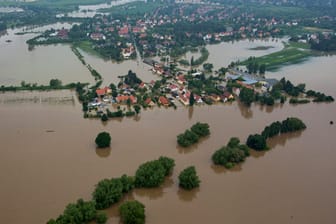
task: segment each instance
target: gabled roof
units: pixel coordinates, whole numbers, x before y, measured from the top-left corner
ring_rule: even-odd
[[[169,105],[169,102],[167,98],[163,96],[160,96],[159,98],[159,102],[163,105]]]
[[[105,89],[98,89],[97,88],[96,93],[98,96],[105,95]]]

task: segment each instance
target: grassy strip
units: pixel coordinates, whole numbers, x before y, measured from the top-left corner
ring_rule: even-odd
[[[254,61],[258,63],[259,64],[265,64],[268,71],[269,70],[275,70],[282,66],[290,64],[295,64],[300,63],[307,59],[308,57],[313,56],[312,51],[308,50],[309,46],[309,45],[302,43],[294,43],[290,43],[285,45],[285,47],[283,50],[273,53],[260,57],[255,58]],[[246,60],[242,62],[241,61],[241,65],[247,65],[248,61]]]
[[[255,47],[249,48],[249,50],[267,50],[275,47],[272,46],[259,46]]]
[[[77,48],[79,48],[84,51],[92,55],[97,55],[95,56],[103,57],[93,48],[93,44],[89,41],[83,41],[79,42],[73,45]]]
[[[159,7],[164,5],[164,4],[157,2],[143,3],[145,2],[140,1],[138,2],[134,2],[123,5],[111,7],[112,8],[101,9],[98,11],[106,13],[111,13],[115,16],[124,16],[139,15],[143,15],[147,13],[152,13]]]
[[[59,86],[41,85],[22,86],[3,86],[5,85],[0,86],[0,91],[3,92],[7,92],[26,91],[43,91],[56,90],[75,89],[77,85],[76,83],[70,83],[68,84]],[[84,85],[89,85],[87,84],[81,84]]]

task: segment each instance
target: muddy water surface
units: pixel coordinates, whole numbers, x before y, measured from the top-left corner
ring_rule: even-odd
[[[90,199],[95,184],[101,179],[119,176],[123,174],[134,175],[136,168],[143,162],[157,158],[162,155],[174,158],[176,163],[173,175],[167,180],[162,188],[147,190],[136,190],[127,198],[135,198],[146,205],[147,224],[194,223],[294,223],[311,224],[320,223],[333,224],[336,219],[336,197],[335,190],[336,153],[333,139],[336,135],[335,125],[330,125],[328,121],[335,120],[336,104],[312,104],[292,106],[287,103],[283,106],[265,107],[257,105],[247,108],[237,103],[221,105],[195,107],[191,109],[180,107],[176,110],[160,108],[144,111],[138,117],[113,120],[103,125],[100,121],[82,118],[81,105],[75,100],[71,103],[50,101],[8,100],[15,98],[30,98],[48,99],[52,96],[62,98],[75,97],[75,93],[68,91],[53,93],[22,93],[18,95],[12,93],[0,94],[0,180],[0,217],[1,223],[45,223],[48,219],[57,217],[68,203],[73,202],[79,198]],[[273,138],[268,142],[273,149],[265,153],[255,153],[243,164],[230,171],[212,165],[211,156],[214,151],[228,142],[230,137],[236,136],[244,141],[249,134],[260,132],[267,125],[276,120],[282,120],[290,116],[300,117],[308,127],[305,131]],[[296,83],[305,82],[309,88],[327,93],[335,97],[335,57],[322,57],[312,59],[304,64],[291,66],[270,75],[279,78],[284,76]],[[179,148],[176,144],[176,136],[198,121],[210,123],[211,136],[190,149]],[[180,171],[190,165],[194,165],[201,179],[201,187],[194,191],[186,192],[178,188],[177,178]],[[109,150],[101,151],[95,148],[94,139],[99,131],[109,131],[112,137],[112,145]],[[108,210],[110,217],[108,223],[118,223],[117,209],[114,207]]]

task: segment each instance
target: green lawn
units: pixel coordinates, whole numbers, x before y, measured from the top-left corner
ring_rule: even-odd
[[[92,55],[101,56],[96,50],[94,50],[92,43],[89,41],[82,41],[78,43],[77,43],[74,45],[75,47],[80,49]]]
[[[288,44],[286,44],[284,49],[283,50],[260,57],[258,57],[254,60],[260,65],[261,64],[265,64],[267,70],[275,70],[282,66],[290,64],[294,64],[299,63],[305,60],[309,57],[313,55],[311,49],[310,51],[309,46],[308,44],[300,43],[295,43],[291,42]],[[240,63],[243,65],[247,65],[247,60]]]
[[[143,3],[145,2],[133,2],[124,5],[116,6],[110,8],[104,9],[99,10],[99,11],[104,12],[111,13],[114,15],[126,16],[135,15],[142,15],[148,13],[152,13],[159,7],[165,5],[159,2]]]

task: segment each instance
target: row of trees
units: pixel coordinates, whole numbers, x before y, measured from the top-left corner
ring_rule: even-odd
[[[247,66],[248,72],[248,73],[252,74],[253,73],[255,74],[259,72],[259,74],[265,74],[266,69],[266,65],[264,64],[260,64],[257,62],[255,57],[250,57],[249,59],[248,57],[246,68]]]
[[[261,134],[249,135],[247,139],[246,144],[240,144],[239,138],[234,137],[230,139],[227,145],[222,147],[216,151],[212,156],[212,160],[215,165],[219,165],[223,166],[228,169],[230,169],[239,163],[244,162],[247,157],[250,156],[249,148],[259,151],[267,150],[268,148],[266,141],[267,139],[278,135],[281,133],[285,133],[292,132],[305,129],[306,125],[298,118],[291,117],[281,122],[277,121],[272,123],[271,125],[265,127]]]
[[[95,221],[99,224],[105,224],[108,218],[106,214],[97,210],[105,209],[119,202],[125,194],[131,191],[135,188],[146,188],[159,187],[163,182],[165,177],[171,174],[175,164],[174,160],[170,158],[161,156],[159,159],[146,162],[139,166],[134,177],[123,175],[119,178],[105,179],[100,181],[96,186],[92,194],[92,201],[84,201],[81,199],[76,202],[78,203],[69,204],[64,211],[56,220],[50,219],[46,224],[69,224],[67,223],[80,224],[88,223]],[[119,211],[122,222],[126,224],[145,224],[145,206],[141,203],[137,201],[126,201],[119,207]],[[190,166],[183,170],[179,175],[179,186],[187,190],[199,187],[200,181],[194,166]]]
[[[92,194],[92,201],[85,202],[81,199],[74,204],[69,204],[61,215],[56,220],[52,219],[48,220],[48,224],[69,224],[67,223],[79,224],[88,223],[95,220],[98,224],[102,224],[107,221],[107,217],[105,213],[99,212],[97,210],[106,209],[120,201],[123,196],[124,195],[132,190],[136,187],[159,187],[163,182],[165,177],[171,174],[175,163],[173,159],[166,157],[160,157],[159,159],[147,162],[139,166],[137,171],[135,177],[124,175],[118,178],[106,179],[100,181],[96,186]],[[136,201],[131,201],[123,203],[119,208],[121,219],[125,224],[143,224],[145,221],[145,216],[144,205]]]
[[[192,126],[190,130],[186,130],[184,133],[178,135],[177,138],[177,142],[180,146],[185,147],[187,147],[198,142],[201,137],[205,137],[209,135],[210,135],[209,125],[206,123],[202,123],[198,122]]]
[[[71,203],[67,205],[63,213],[56,220],[52,219],[51,219],[46,223],[49,224],[70,224],[68,223],[79,224],[88,223],[95,220],[98,224],[102,224],[106,223],[107,219],[107,215],[103,212],[97,212],[96,205],[94,201],[84,201],[83,199],[79,199],[76,203]]]
[[[306,94],[308,97],[312,97],[316,98],[312,101],[315,102],[333,102],[334,100],[334,99],[332,96],[328,96],[323,93],[317,92],[312,90],[308,90],[306,93]]]
[[[248,147],[249,147],[258,151],[261,151],[269,149],[266,143],[267,139],[278,135],[281,133],[285,133],[297,131],[302,130],[306,128],[306,126],[303,121],[298,118],[292,117],[286,119],[281,122],[278,121],[274,122],[270,125],[265,127],[261,134],[257,134],[251,135],[248,138],[246,143]]]

